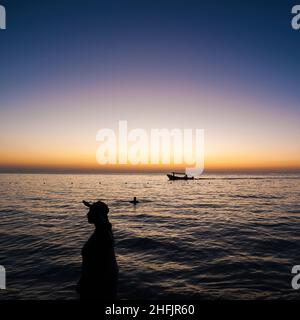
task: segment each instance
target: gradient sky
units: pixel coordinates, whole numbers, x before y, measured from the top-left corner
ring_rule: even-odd
[[[95,157],[98,144],[95,139],[97,131],[102,128],[116,128],[119,120],[128,120],[130,128],[205,128],[206,169],[300,169],[300,93],[299,86],[300,64],[300,32],[291,29],[291,11],[294,1],[227,1],[125,0],[116,1],[84,0],[49,0],[38,1],[0,0],[7,10],[7,30],[0,32],[0,171],[15,169],[99,168]]]

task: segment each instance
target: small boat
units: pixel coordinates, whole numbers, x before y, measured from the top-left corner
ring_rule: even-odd
[[[169,179],[170,180],[194,180],[194,177],[190,176],[188,176],[188,175],[184,173],[180,173],[172,172],[172,174],[167,174],[167,176]]]

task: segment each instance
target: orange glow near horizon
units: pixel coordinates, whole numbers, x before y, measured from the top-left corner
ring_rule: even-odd
[[[184,170],[186,166],[184,165],[131,165],[99,165],[96,160],[95,154],[92,150],[89,152],[82,153],[73,151],[61,152],[44,152],[24,153],[20,154],[12,151],[4,153],[0,153],[0,167],[6,169],[15,168],[20,170],[33,168],[42,170],[46,169],[50,171],[61,170],[70,170],[95,171],[99,170],[104,172],[125,171],[138,172],[142,171],[149,172],[157,171]],[[300,164],[298,155],[289,158],[282,156],[266,154],[239,154],[237,150],[234,154],[230,155],[226,154],[216,153],[210,154],[206,152],[205,159],[205,171],[226,171],[239,170],[243,171],[252,170],[300,170]]]

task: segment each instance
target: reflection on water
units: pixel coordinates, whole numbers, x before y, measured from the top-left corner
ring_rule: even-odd
[[[298,298],[300,293],[291,289],[291,267],[300,263],[300,208],[299,199],[300,191],[299,176],[206,176],[204,180],[168,182],[165,176],[147,175],[17,175],[1,174],[0,179],[0,265],[5,266],[7,275],[7,290],[0,293],[0,299],[72,299],[77,298],[74,288],[79,276],[81,260],[80,249],[92,231],[92,227],[86,223],[86,208],[81,204],[82,200],[102,200],[108,203],[111,210],[110,217],[116,237],[116,251],[120,269],[119,298],[181,298],[210,299],[231,298],[235,299]],[[134,207],[127,202],[135,196],[142,202]]]

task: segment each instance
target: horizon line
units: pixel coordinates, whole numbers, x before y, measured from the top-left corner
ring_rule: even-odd
[[[92,169],[84,168],[20,168],[0,168],[0,174],[108,174],[128,174],[132,175],[137,174],[137,175],[144,174],[166,174],[174,171],[174,168],[170,168],[170,170],[162,169],[147,169],[149,170],[141,169],[117,169],[109,170],[90,168]],[[300,174],[300,168],[220,168],[216,169],[207,169],[203,171],[202,175],[205,174],[248,174],[279,173]],[[185,172],[184,169],[179,171]]]

